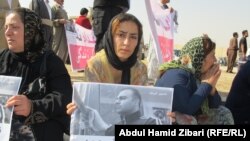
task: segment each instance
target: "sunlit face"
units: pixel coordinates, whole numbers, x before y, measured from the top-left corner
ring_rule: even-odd
[[[171,1],[169,0],[161,0],[161,3],[164,4],[169,3]]]
[[[54,1],[60,5],[63,5],[64,4],[64,0],[56,0]]]
[[[5,36],[7,41],[8,47],[10,50],[16,53],[23,52],[24,50],[24,25],[20,18],[20,16],[15,13],[11,13],[6,17],[5,26]]]
[[[130,21],[126,21],[121,23],[120,24],[116,31],[115,30],[115,34],[113,37],[114,44],[115,48],[115,52],[118,57],[120,60],[121,61],[126,61],[133,53],[135,49],[137,44],[138,44],[138,35],[139,37],[138,29],[137,25],[134,22]]]
[[[217,63],[217,60],[215,56],[215,49],[213,49],[206,57],[203,61],[202,68],[201,69],[201,73],[205,73],[206,72],[213,66],[216,61]]]
[[[124,115],[131,114],[138,110],[139,108],[139,100],[134,98],[133,93],[133,91],[129,90],[124,90],[122,91],[121,91],[117,97],[115,102],[115,106],[116,112]]]

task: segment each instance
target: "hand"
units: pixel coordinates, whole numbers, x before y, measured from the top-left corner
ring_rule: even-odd
[[[176,121],[176,117],[175,112],[168,112],[166,113],[167,117],[169,117],[171,122],[174,124]]]
[[[94,109],[90,107],[86,106],[83,106],[83,105],[79,107],[82,107],[77,109],[81,112],[80,115],[80,120],[82,121],[80,126],[86,128],[85,130],[88,129],[90,129],[94,131],[105,131],[109,126],[102,118],[97,110]]]
[[[246,58],[246,54],[244,54],[242,58],[243,62],[244,61],[248,60]]]
[[[81,125],[84,127],[89,127],[95,131],[101,131],[106,130],[109,126],[102,118],[98,112],[98,111],[94,109],[83,104],[82,104],[78,106],[74,103],[72,102],[67,105],[67,114],[70,115],[78,108],[78,109],[81,113],[81,117],[80,118],[85,122],[82,122],[88,125]]]
[[[72,102],[70,103],[66,106],[67,110],[68,111],[66,111],[68,115],[70,115],[76,110],[77,106],[75,103]]]
[[[90,118],[91,116],[90,123],[91,121],[90,125],[92,125],[92,126],[95,132],[96,131],[102,131],[106,130],[109,126],[102,118],[97,110],[89,108],[93,111],[90,112]]]
[[[170,8],[170,13],[173,13],[174,11],[174,10],[171,6]]]
[[[59,19],[59,23],[63,24],[67,23],[67,20],[63,19]]]
[[[202,82],[205,82],[209,84],[210,84],[214,89],[216,85],[219,78],[221,74],[221,71],[219,67],[219,64],[214,64],[208,71],[202,74],[201,78]]]
[[[175,123],[179,125],[197,125],[197,121],[194,116],[185,114],[175,111],[174,114],[175,112],[175,116],[176,122]]]
[[[14,113],[17,115],[25,116],[26,117],[30,114],[31,110],[31,106],[32,106],[31,100],[30,100],[24,95],[15,95],[17,96],[13,96],[9,98],[6,104],[6,107],[10,107],[14,106]]]

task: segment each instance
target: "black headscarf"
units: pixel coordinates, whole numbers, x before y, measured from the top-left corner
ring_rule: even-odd
[[[35,76],[40,74],[32,73],[33,70],[30,68],[32,63],[41,61],[41,58],[43,55],[47,44],[45,42],[43,36],[43,31],[41,28],[41,20],[39,16],[37,14],[30,10],[25,8],[17,8],[9,12],[9,14],[14,13],[16,13],[21,19],[24,25],[24,52],[19,53],[15,53],[8,49],[6,49],[2,52],[0,54],[0,75],[18,76],[23,78],[22,79],[21,89],[25,89],[26,87]]]
[[[33,61],[44,52],[45,49],[48,44],[44,41],[44,31],[41,25],[42,25],[42,22],[40,17],[34,12],[28,9],[24,8],[20,8],[20,12],[24,14],[23,20],[24,24],[24,51],[26,55],[27,60],[31,62]]]
[[[140,43],[142,36],[142,26],[138,19],[134,16],[130,14],[124,13],[120,14],[119,14],[113,18],[109,25],[108,29],[105,34],[102,40],[102,44],[100,46],[104,47],[109,63],[115,68],[119,70],[122,70],[122,75],[121,84],[130,84],[130,68],[135,65],[136,61],[137,61],[137,57],[139,49]],[[133,53],[126,61],[122,62],[118,57],[115,52],[115,50],[113,42],[112,27],[113,29],[112,24],[114,20],[118,20],[119,24],[117,25],[118,27],[120,23],[127,21],[131,21],[135,23],[138,27],[138,31],[139,35],[138,38],[138,42],[135,49]]]

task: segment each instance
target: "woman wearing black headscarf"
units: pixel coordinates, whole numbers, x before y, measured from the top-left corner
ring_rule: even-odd
[[[85,74],[87,81],[94,82],[126,84],[141,85],[146,85],[147,79],[147,70],[145,65],[137,57],[140,46],[140,42],[142,37],[142,26],[138,19],[134,16],[130,14],[123,13],[114,17],[110,23],[109,27],[104,36],[101,44],[100,45],[103,49],[99,51],[96,55],[89,60],[86,67]]]
[[[114,17],[110,23],[109,27],[104,36],[102,42],[99,46],[103,48],[94,56],[88,61],[87,66],[85,70],[85,75],[86,81],[90,82],[113,83],[121,84],[142,85],[147,85],[147,70],[146,65],[139,60],[137,56],[140,47],[140,43],[142,36],[142,26],[138,19],[134,16],[130,14],[125,13],[121,13]],[[67,106],[67,113],[71,114],[75,110],[76,106],[73,102]]]
[[[55,141],[53,140],[63,141],[63,133],[69,130],[70,117],[66,113],[66,105],[71,101],[72,93],[72,89],[70,77],[62,61],[51,51],[46,50],[47,43],[44,41],[43,32],[41,25],[41,19],[33,12],[28,9],[22,8],[15,9],[7,14],[5,25],[5,36],[8,43],[8,49],[7,49],[0,53],[0,75],[17,76],[22,78],[22,80],[18,95],[12,97],[7,101],[6,106],[10,107],[14,106],[14,113],[12,123],[10,138],[10,141],[19,140]],[[42,87],[43,89],[37,90],[33,87],[34,91],[29,91],[31,87],[29,84],[42,75],[44,79],[46,88]]]

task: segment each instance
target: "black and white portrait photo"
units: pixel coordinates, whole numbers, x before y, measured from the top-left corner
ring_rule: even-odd
[[[66,23],[65,26],[66,31],[70,31],[71,32],[76,33],[75,25],[74,22],[70,21]]]
[[[16,95],[18,92],[20,85],[21,81],[21,77],[5,76],[0,75],[0,140],[6,141],[9,140],[10,133],[11,123],[13,112],[13,107],[10,107],[8,108],[5,106],[8,99],[14,95]]]
[[[4,123],[5,114],[4,111],[4,107],[3,109],[4,105],[2,105],[1,101],[0,103],[0,123]]]
[[[9,108],[5,107],[6,101],[12,96],[8,95],[0,94],[0,123],[10,124],[12,112],[11,114],[12,111],[12,108]]]
[[[162,88],[142,86],[123,85],[117,84],[89,83],[78,82],[73,84],[74,91],[73,96],[73,100],[76,104],[77,108],[74,112],[71,117],[71,140],[76,141],[82,139],[92,139],[109,140],[108,138],[112,139],[114,135],[114,125],[156,125],[171,124],[169,117],[166,117],[166,113],[171,111],[172,108],[173,90],[172,88]]]

